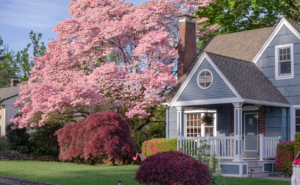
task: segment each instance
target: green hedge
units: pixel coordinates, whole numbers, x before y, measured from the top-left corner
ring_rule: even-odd
[[[287,142],[281,143],[280,142],[277,146],[275,163],[276,171],[290,174],[292,173],[292,163],[294,159],[294,149],[293,142],[291,141]]]
[[[295,138],[293,143],[294,147],[294,157],[295,159],[297,155],[300,151],[300,133],[296,133],[298,134],[295,134]]]
[[[162,138],[158,138],[160,139],[154,139],[143,142],[142,147],[142,152],[145,158],[146,158],[149,156],[154,155],[157,153],[159,153],[169,151],[177,151],[177,140],[176,138],[170,139]]]

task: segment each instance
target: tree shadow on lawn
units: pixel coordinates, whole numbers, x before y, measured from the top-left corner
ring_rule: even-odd
[[[62,163],[52,162],[20,161],[7,161],[4,163],[0,160],[0,175],[26,179],[30,180],[66,185],[78,185],[87,184],[92,185],[96,184],[107,185],[112,185],[117,184],[118,179],[122,181],[122,185],[129,185],[138,184],[133,179],[137,170],[139,166],[135,165],[113,166],[98,166],[80,165],[72,163]]]

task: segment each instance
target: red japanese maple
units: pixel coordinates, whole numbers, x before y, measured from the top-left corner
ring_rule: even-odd
[[[104,112],[102,113],[96,113],[89,116],[88,118],[80,120],[75,123],[69,123],[63,128],[57,131],[56,133],[60,147],[60,159],[65,160],[74,157],[74,158],[79,157],[80,158],[91,159],[97,157],[106,157],[110,159],[117,159],[132,158],[137,152],[132,139],[130,133],[129,125],[126,120],[119,115],[115,113],[111,112]]]

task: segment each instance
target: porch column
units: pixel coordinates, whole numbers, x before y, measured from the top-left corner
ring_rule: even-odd
[[[184,132],[184,107],[176,107],[177,109],[177,151],[179,151],[182,147],[183,144],[182,139]]]
[[[234,106],[234,158],[233,162],[244,162],[242,158],[242,107],[243,103],[237,102],[239,103],[232,103]]]

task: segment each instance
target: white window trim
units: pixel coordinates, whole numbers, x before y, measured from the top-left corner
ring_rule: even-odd
[[[201,115],[202,117],[202,114],[209,113],[214,115],[214,117],[213,126],[204,126],[203,124],[200,126],[209,127],[214,127],[213,132],[213,137],[216,137],[217,135],[217,113],[216,111],[208,110],[195,110],[191,111],[184,111],[184,137],[187,137],[187,114],[197,114],[201,113]],[[201,137],[205,137],[202,133],[201,133]],[[203,129],[200,129],[202,130],[200,131],[204,133]]]
[[[202,89],[209,89],[212,85],[214,80],[213,73],[211,71],[207,69],[204,69],[200,71],[197,76],[197,82],[198,86]],[[211,74],[212,78],[211,84],[207,87],[201,87],[199,83],[199,76],[203,71],[207,71]]]
[[[291,43],[292,44],[279,45],[275,46],[275,78],[276,80],[289,79],[294,78],[294,55],[293,44]],[[278,71],[279,67],[279,49],[283,48],[287,48],[285,47],[290,47],[291,59],[290,57],[291,61],[291,74],[289,75],[282,75],[280,76]]]

